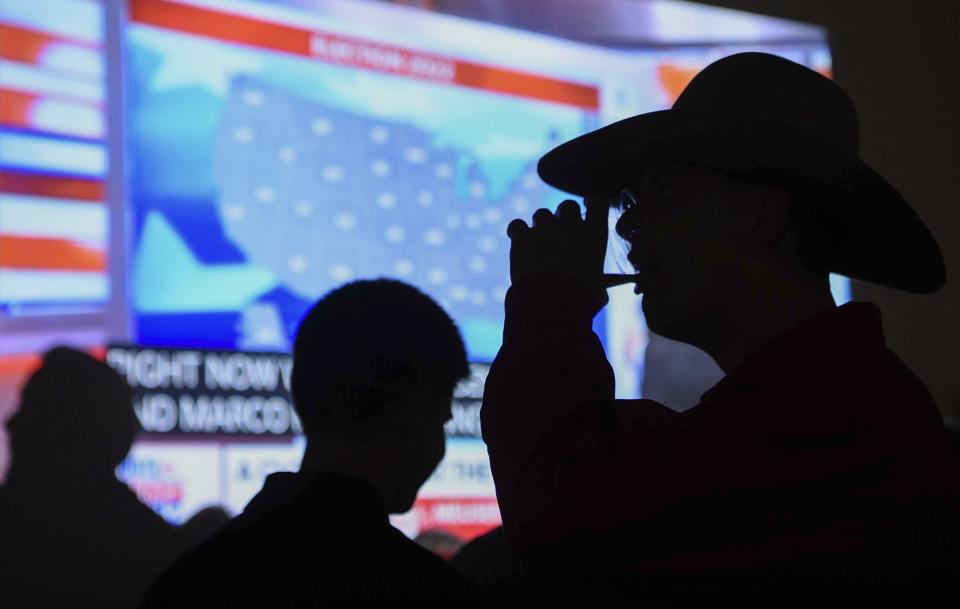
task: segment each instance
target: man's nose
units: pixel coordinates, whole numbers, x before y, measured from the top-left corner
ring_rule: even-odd
[[[630,218],[631,214],[628,212],[622,214],[617,220],[615,226],[615,231],[618,236],[626,240],[630,239],[632,235],[639,227],[636,222],[636,218]]]

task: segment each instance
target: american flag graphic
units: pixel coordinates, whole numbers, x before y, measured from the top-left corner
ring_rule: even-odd
[[[108,294],[107,255],[108,212],[104,201],[104,181],[107,170],[103,41],[103,5],[92,0],[0,0],[0,311],[15,311],[30,304],[42,306],[104,302]]]
[[[329,107],[276,88],[249,76],[235,77],[223,111],[215,151],[214,173],[219,195],[218,208],[225,231],[251,261],[270,269],[289,290],[310,300],[351,279],[385,276],[398,278],[420,287],[448,309],[455,318],[500,319],[509,279],[509,244],[505,227],[515,217],[528,217],[543,201],[548,189],[538,178],[532,160],[505,190],[496,195],[470,151],[437,146],[431,134],[417,126],[397,121],[388,121]]]

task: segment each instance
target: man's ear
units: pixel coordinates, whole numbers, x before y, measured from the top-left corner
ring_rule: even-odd
[[[780,240],[787,230],[791,201],[789,195],[782,190],[771,186],[757,186],[752,198],[753,216],[748,228],[748,233],[752,241],[757,245],[766,245],[775,243]]]

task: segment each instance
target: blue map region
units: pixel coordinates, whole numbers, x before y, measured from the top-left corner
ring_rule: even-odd
[[[509,96],[356,71],[148,29],[136,29],[131,36],[131,191],[135,221],[131,292],[137,336],[141,344],[272,350],[288,349],[303,312],[319,297],[343,283],[360,278],[392,277],[414,284],[443,305],[460,325],[472,360],[490,361],[500,346],[504,299],[509,282],[507,223],[518,216],[528,218],[537,207],[553,208],[564,197],[538,180],[535,161],[555,143],[594,126],[595,115]],[[499,112],[485,117],[486,129],[471,115],[472,105]]]
[[[273,271],[281,285],[305,299],[311,299],[353,278],[384,276],[400,278],[422,288],[460,320],[496,320],[502,313],[503,301],[509,281],[507,223],[514,217],[529,216],[548,191],[531,165],[501,198],[491,199],[488,182],[465,151],[433,148],[430,134],[409,125],[341,111],[301,99],[247,77],[237,78],[224,108],[215,154],[214,174],[218,189],[222,226],[247,259]]]

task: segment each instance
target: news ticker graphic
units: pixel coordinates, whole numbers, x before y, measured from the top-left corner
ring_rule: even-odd
[[[148,434],[208,434],[281,436],[300,433],[302,428],[290,401],[290,377],[292,373],[292,357],[284,354],[186,350],[111,346],[107,348],[106,361],[125,378],[133,391],[135,410],[143,431]]]
[[[194,436],[223,436],[280,437],[303,433],[301,423],[292,405],[290,386],[293,364],[289,354],[144,347],[114,345],[107,348],[105,361],[123,376],[133,391],[134,407],[143,432],[149,436],[179,435]],[[471,375],[456,388],[451,417],[446,427],[448,437],[480,438],[479,413],[488,364],[471,364]]]
[[[152,438],[138,440],[117,470],[117,476],[135,492],[141,501],[173,524],[182,524],[200,510],[212,506],[220,506],[231,515],[237,515],[261,488],[266,477],[275,472],[299,470],[305,444],[303,436],[294,436],[285,441],[277,439],[258,442],[202,441],[174,441]],[[411,537],[429,529],[442,529],[465,539],[470,539],[500,524],[500,515],[485,445],[477,438],[449,438],[445,457],[421,489],[414,506],[408,513],[390,517],[395,526]]]
[[[186,521],[197,512],[209,506],[227,506],[223,494],[222,449],[214,443],[158,443],[137,441],[124,461],[117,468],[117,478],[127,484],[137,495],[140,500],[169,522],[179,525]]]

